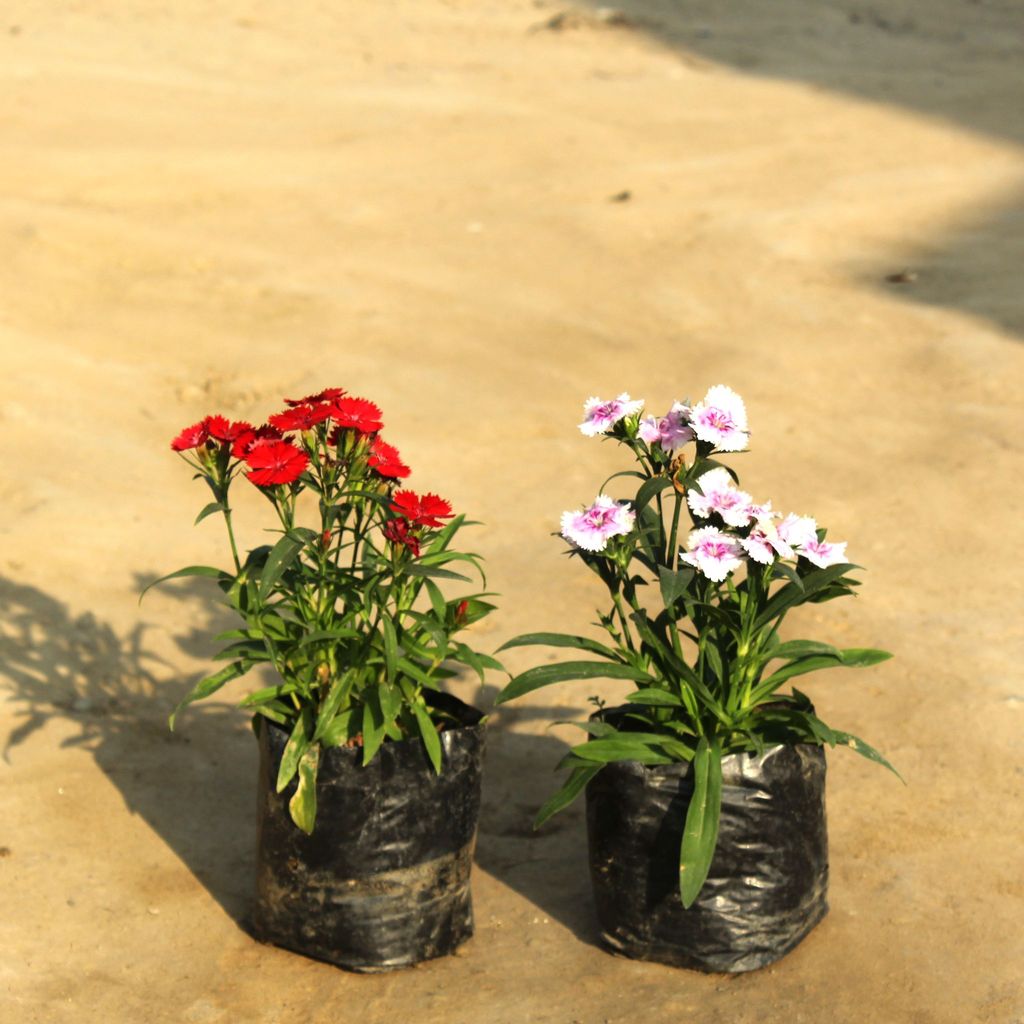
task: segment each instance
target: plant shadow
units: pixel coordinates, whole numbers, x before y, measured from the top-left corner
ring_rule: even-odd
[[[60,745],[85,748],[122,796],[127,812],[139,816],[162,838],[231,918],[245,929],[254,869],[256,747],[244,716],[230,707],[210,703],[190,710],[188,722],[171,734],[167,722],[168,712],[196,680],[178,674],[147,646],[147,626],[140,623],[124,636],[91,613],[74,615],[64,603],[36,588],[0,576],[0,602],[6,611],[0,624],[0,689],[5,689],[19,721],[3,743],[3,758],[16,767],[18,747],[57,718],[75,727]]]
[[[593,907],[588,866],[584,795],[534,831],[533,821],[540,806],[564,782],[564,775],[553,770],[569,749],[569,744],[551,735],[516,731],[515,726],[533,719],[546,722],[574,717],[581,720],[587,716],[575,707],[530,706],[502,707],[498,722],[492,722],[488,734],[483,803],[475,858],[480,867],[572,932],[579,941],[598,946],[599,930]]]
[[[1,746],[5,760],[16,768],[18,749],[55,719],[74,727],[60,745],[84,748],[121,795],[128,813],[142,817],[242,930],[251,934],[249,916],[255,882],[257,749],[245,713],[229,705],[208,701],[190,706],[173,734],[166,723],[169,712],[198,678],[182,675],[149,648],[147,623],[138,623],[125,636],[91,613],[74,614],[64,602],[32,586],[0,576],[0,601],[6,612],[0,622],[0,688],[14,707],[17,722]],[[556,737],[513,732],[513,725],[574,715],[576,709],[560,705],[503,708],[490,722],[476,860],[479,866],[588,943],[596,941],[587,874],[581,800],[534,833],[531,822],[540,804],[558,784],[552,769],[569,747]],[[190,604],[172,641],[189,656],[209,656],[211,635],[235,622],[200,583],[167,586],[163,593]],[[449,687],[457,696],[489,712],[499,689],[459,676]]]

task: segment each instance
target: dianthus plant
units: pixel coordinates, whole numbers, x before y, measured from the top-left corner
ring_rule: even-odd
[[[843,544],[831,542],[812,517],[780,514],[739,487],[738,477],[717,456],[746,450],[749,436],[745,403],[729,388],[719,384],[695,405],[677,401],[663,417],[644,415],[643,403],[623,394],[611,401],[588,400],[580,429],[586,436],[610,436],[630,451],[637,467],[611,476],[590,506],[564,513],[560,530],[575,554],[607,585],[612,605],[599,616],[608,640],[554,633],[534,633],[514,638],[504,648],[532,645],[579,649],[597,658],[533,667],[514,678],[497,698],[500,703],[552,683],[573,679],[618,678],[637,684],[622,709],[602,709],[584,726],[591,738],[570,751],[560,766],[571,770],[566,783],[539,811],[537,825],[572,801],[607,762],[629,760],[651,765],[692,761],[693,790],[681,845],[680,896],[690,907],[706,879],[717,840],[723,756],[786,744],[842,744],[891,769],[883,757],[860,739],[824,725],[803,693],[779,691],[793,677],[830,667],[871,665],[891,656],[883,651],[862,648],[841,650],[822,642],[780,638],[780,627],[791,608],[849,595],[857,584]],[[612,498],[603,491],[616,478],[639,482],[630,501]]]
[[[263,718],[289,732],[276,785],[280,793],[298,776],[289,807],[294,822],[307,833],[313,830],[316,813],[316,775],[322,750],[341,745],[361,748],[363,764],[370,763],[384,742],[418,738],[435,772],[443,769],[439,731],[453,724],[429,698],[460,662],[480,674],[500,663],[454,638],[457,633],[493,610],[484,592],[446,598],[441,585],[470,579],[449,566],[466,562],[483,577],[478,555],[452,549],[453,538],[468,522],[437,494],[418,494],[399,485],[410,472],[395,449],[381,439],[381,412],[374,403],[334,387],[301,399],[285,400],[287,408],[259,427],[213,415],[182,431],[170,444],[207,484],[213,496],[195,522],[219,513],[226,526],[233,565],[228,569],[193,565],[162,578],[197,576],[213,578],[244,625],[217,637],[228,645],[215,657],[228,665],[197,683],[171,716],[171,728],[179,710],[259,666],[269,666],[276,675],[273,684],[248,695],[240,704],[253,712],[255,728]],[[266,497],[275,515],[274,542],[239,553],[229,500],[231,486],[242,474]]]

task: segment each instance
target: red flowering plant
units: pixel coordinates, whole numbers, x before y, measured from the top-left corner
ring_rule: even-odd
[[[212,577],[245,624],[216,638],[228,644],[215,657],[229,664],[198,682],[170,715],[171,728],[182,707],[212,694],[257,666],[270,665],[278,677],[274,684],[247,695],[240,704],[289,731],[276,785],[279,792],[299,777],[289,807],[293,821],[309,834],[316,815],[316,778],[321,750],[334,746],[362,747],[362,763],[369,764],[383,743],[418,737],[435,771],[443,769],[439,731],[452,723],[428,697],[463,664],[481,676],[501,664],[454,637],[494,609],[483,592],[449,598],[441,586],[471,579],[450,566],[465,562],[484,579],[479,555],[452,549],[453,538],[468,522],[441,497],[400,488],[410,471],[396,449],[381,439],[381,410],[372,402],[332,387],[300,399],[285,399],[287,408],[258,427],[213,415],[182,431],[170,445],[208,486],[214,499],[200,511],[195,523],[219,512],[226,526],[234,567],[189,566],[154,582],[189,576]],[[276,512],[278,540],[240,555],[229,500],[230,486],[242,474],[261,491]],[[310,515],[315,525],[300,525],[300,514]]]

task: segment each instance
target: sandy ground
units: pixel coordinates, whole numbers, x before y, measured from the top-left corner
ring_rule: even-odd
[[[0,13],[0,414],[5,464],[0,484],[0,735],[7,747],[0,769],[0,1018],[5,1022],[385,1022],[627,1024],[875,1021],[881,1024],[1014,1024],[1024,1019],[1022,828],[1021,432],[1024,391],[1024,15],[1015,1],[630,3],[617,12],[512,0],[349,2],[14,0]],[[184,564],[226,558],[216,521],[190,528],[204,497],[167,448],[173,433],[209,411],[256,419],[276,410],[280,397],[336,383],[378,400],[419,487],[439,491],[486,524],[475,534],[503,606],[476,638],[487,648],[526,628],[587,628],[601,593],[550,537],[560,511],[588,499],[617,464],[612,448],[587,441],[574,429],[584,397],[627,390],[659,407],[724,381],[748,399],[755,449],[741,462],[747,489],[826,522],[867,570],[861,599],[805,611],[800,632],[842,644],[889,647],[898,657],[865,673],[831,673],[806,685],[825,718],[876,743],[902,768],[909,786],[847,753],[830,755],[831,916],[796,952],[770,970],[726,980],[610,957],[597,946],[579,808],[533,836],[528,824],[571,733],[545,723],[584,711],[588,694],[622,689],[567,684],[494,717],[475,883],[478,935],[457,957],[391,976],[359,977],[253,942],[245,931],[253,877],[255,744],[230,699],[192,711],[172,737],[164,716],[202,670],[224,616],[200,587],[169,588],[137,605],[139,582]],[[248,543],[259,543],[263,509],[252,493],[238,512]]]

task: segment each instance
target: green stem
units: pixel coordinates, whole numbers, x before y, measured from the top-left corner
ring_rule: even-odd
[[[225,494],[223,512],[236,571],[237,575],[241,569],[241,564],[237,548],[232,522],[232,513],[230,509],[227,505],[227,499]]]

